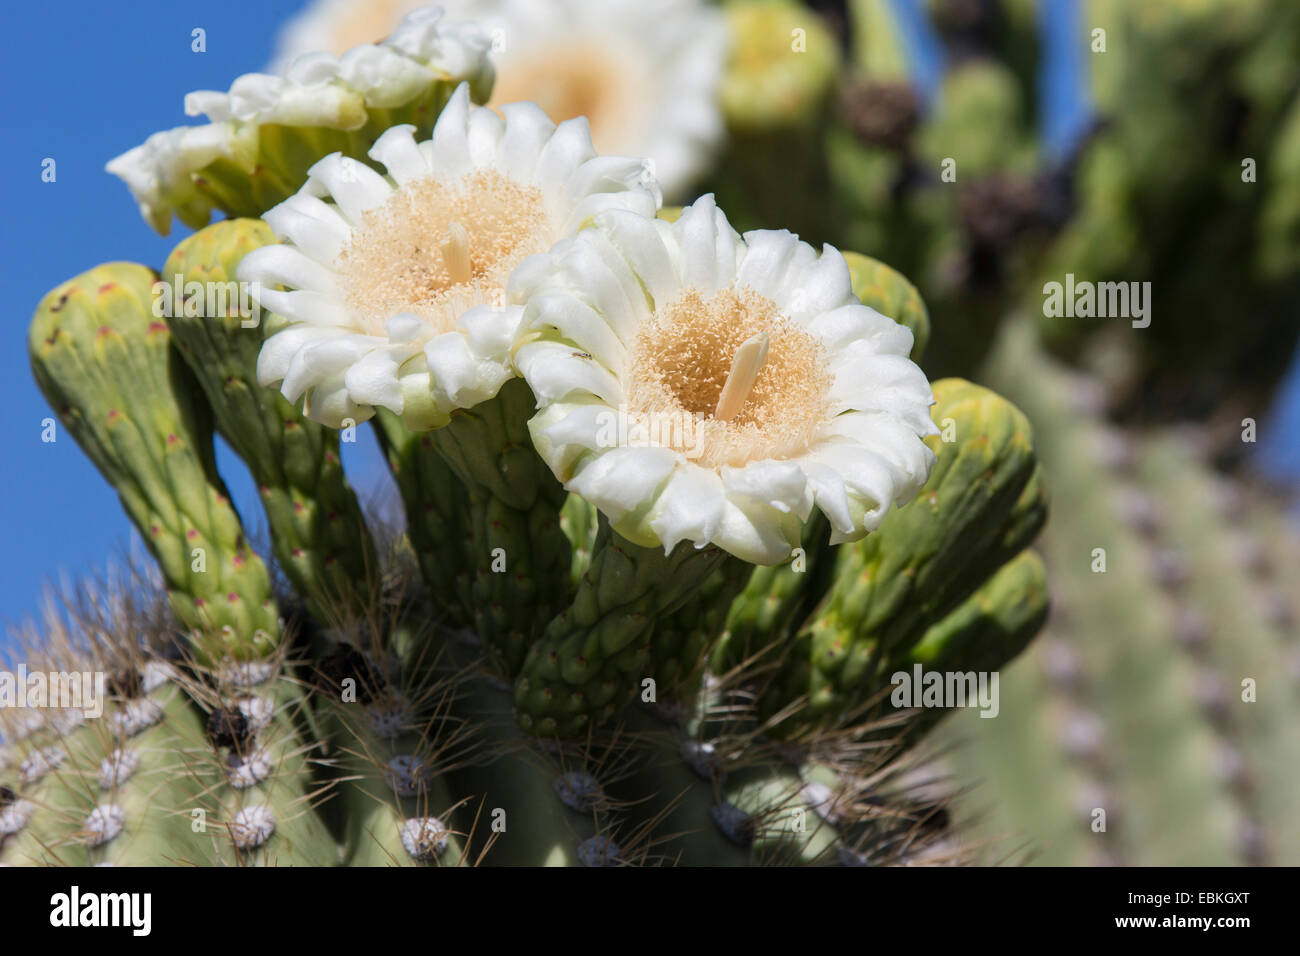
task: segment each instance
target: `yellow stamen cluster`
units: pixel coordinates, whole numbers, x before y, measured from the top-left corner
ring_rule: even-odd
[[[550,240],[550,224],[540,189],[515,182],[495,170],[480,170],[449,183],[431,176],[403,186],[383,205],[367,213],[337,262],[345,300],[373,334],[381,334],[385,322],[397,313],[415,313],[442,331],[450,331],[460,313],[473,306],[502,301],[504,284],[511,270],[526,256],[545,250]]]
[[[694,289],[656,310],[654,317],[640,329],[629,358],[628,404],[634,416],[665,420],[685,415],[695,417],[694,429],[677,431],[671,445],[706,467],[741,466],[754,460],[791,458],[807,451],[828,415],[831,381],[825,349],[772,301],[747,288],[729,288],[706,298]],[[729,377],[733,382],[721,419],[717,413]],[[738,405],[734,394],[744,396]]]

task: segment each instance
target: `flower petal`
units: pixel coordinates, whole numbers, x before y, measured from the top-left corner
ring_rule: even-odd
[[[664,547],[665,554],[670,553],[681,540],[690,540],[700,547],[711,541],[721,525],[724,511],[725,493],[721,479],[716,471],[685,463],[674,470],[653,508],[649,524]]]

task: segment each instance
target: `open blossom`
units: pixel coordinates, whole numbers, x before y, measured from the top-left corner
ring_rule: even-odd
[[[602,153],[649,157],[666,195],[677,199],[706,171],[724,133],[718,97],[729,44],[725,21],[720,12],[700,0],[441,0],[447,21],[474,21],[490,35],[497,83],[489,106],[526,99],[537,103],[556,121],[587,115],[596,147]],[[417,5],[418,0],[317,0],[284,30],[279,63],[308,50],[341,50],[385,32],[397,16]]]
[[[261,284],[260,304],[290,321],[263,346],[257,372],[262,385],[278,384],[290,402],[304,397],[306,415],[332,427],[367,419],[378,405],[401,415],[409,428],[424,429],[445,425],[451,411],[489,400],[514,373],[508,355],[522,307],[506,299],[506,288],[518,263],[551,247],[601,212],[620,209],[641,218],[654,216],[661,195],[638,159],[596,156],[584,118],[555,124],[533,103],[508,104],[499,112],[470,104],[468,87],[460,86],[449,101],[427,142],[417,142],[410,125],[388,129],[368,154],[388,171],[385,176],[357,161],[335,154],[314,165],[303,189],[263,217],[283,242],[250,252],[238,269],[240,279]]]
[[[592,226],[521,269],[511,292],[527,302],[514,355],[517,367],[537,396],[539,411],[529,424],[536,448],[566,487],[601,508],[617,531],[635,543],[670,550],[680,541],[715,545],[752,563],[775,564],[789,557],[814,506],[826,514],[836,543],[859,538],[877,527],[891,504],[907,502],[922,488],[935,457],[921,438],[937,432],[927,410],[934,400],[925,375],[909,358],[912,332],[855,299],[843,255],[827,245],[820,253],[787,231],[754,231],[740,237],[707,195],[670,223],[617,212],[601,214]],[[637,441],[611,441],[611,420],[633,416]],[[681,427],[646,427],[651,422],[688,423]]]
[[[126,182],[147,221],[162,234],[168,233],[173,215],[195,228],[206,224],[214,207],[233,215],[256,215],[299,188],[309,157],[370,142],[386,126],[404,122],[430,122],[457,84],[469,82],[478,100],[488,96],[493,78],[486,35],[476,24],[446,21],[437,7],[420,9],[365,40],[392,33],[385,41],[347,46],[337,54],[306,50],[280,75],[252,73],[237,77],[227,92],[195,91],[185,97],[185,113],[190,116],[207,115],[209,124],[165,129],[108,163],[106,169]]]

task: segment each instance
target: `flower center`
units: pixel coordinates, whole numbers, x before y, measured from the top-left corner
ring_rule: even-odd
[[[754,460],[794,458],[808,449],[828,415],[831,378],[823,346],[768,299],[747,288],[728,288],[706,298],[693,288],[658,310],[639,331],[630,353],[628,403],[637,422],[652,429],[658,443],[677,449],[705,466],[741,466]]]
[[[548,248],[550,236],[550,222],[540,189],[520,184],[493,170],[480,170],[452,182],[430,177],[405,185],[379,207],[368,212],[339,257],[337,265],[345,300],[372,334],[382,334],[384,323],[398,313],[412,313],[431,323],[440,332],[451,331],[460,315],[475,305],[504,304],[504,286],[511,270],[525,257]]]
[[[643,66],[643,56],[615,38],[602,36],[547,43],[536,48],[519,50],[498,64],[498,77],[489,105],[494,107],[521,100],[536,102],[555,123],[581,116],[588,117],[595,150],[604,155],[637,155],[641,148],[646,111],[654,101],[654,88]]]

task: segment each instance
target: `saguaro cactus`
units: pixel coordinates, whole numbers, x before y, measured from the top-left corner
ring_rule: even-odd
[[[660,219],[661,190],[640,158],[597,156],[582,118],[555,125],[531,103],[479,109],[490,74],[479,28],[447,24],[428,12],[413,14],[388,42],[193,99],[214,119],[205,152],[193,131],[162,134],[120,163],[151,223],[204,222],[213,207],[237,216],[183,240],[158,276],[141,265],[110,263],[61,285],[40,303],[29,335],[34,373],[46,397],[120,497],[160,566],[171,614],[83,616],[50,661],[114,673],[109,718],[77,713],[5,729],[0,847],[5,862],[248,865],[854,865],[939,860],[953,848],[942,795],[914,773],[913,746],[954,700],[917,712],[882,695],[900,667],[998,670],[1026,646],[1046,612],[1043,564],[1027,548],[1042,524],[1047,502],[1030,423],[1009,401],[965,379],[931,383],[920,367],[930,320],[918,289],[885,263],[771,229],[738,234],[711,194]],[[771,154],[792,130],[824,131],[839,51],[802,5],[730,4],[740,44],[723,96],[734,130]],[[335,435],[372,417],[407,510],[406,538],[377,547],[342,472]],[[249,467],[264,503],[286,594],[272,596],[270,570],[249,546],[211,455],[214,426]],[[790,215],[824,209],[823,142],[808,140],[808,198],[788,191]],[[608,438],[608,420],[678,418],[704,437],[687,445],[687,429]],[[775,173],[731,158],[719,183],[734,190]],[[258,283],[259,322],[230,309],[231,283]],[[137,581],[119,606],[150,606],[156,587]],[[788,31],[802,32],[808,49],[784,51]]]

